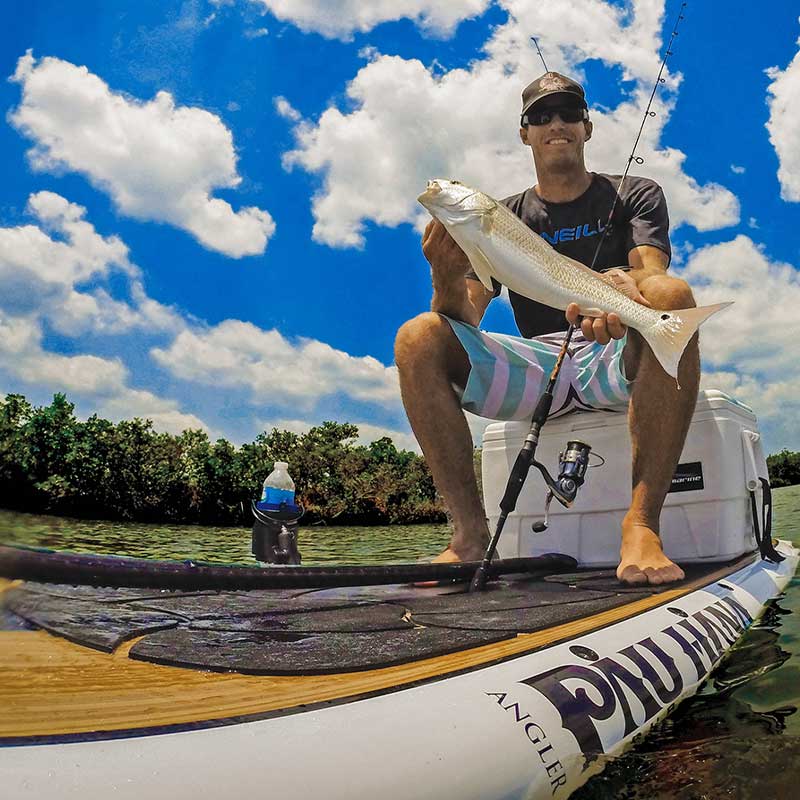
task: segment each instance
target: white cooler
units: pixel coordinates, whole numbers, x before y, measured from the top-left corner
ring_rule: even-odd
[[[749,490],[756,490],[759,510],[762,504],[759,477],[769,477],[753,411],[717,390],[701,391],[681,458],[661,515],[661,535],[667,556],[679,562],[725,561],[755,549]],[[554,499],[551,504],[549,528],[542,534],[532,533],[532,523],[543,519],[546,487],[538,470],[532,466],[514,512],[507,520],[497,548],[501,557],[531,556],[556,552],[574,556],[581,566],[606,567],[618,564],[621,523],[631,499],[631,448],[625,406],[618,412],[582,412],[551,420],[544,426],[535,457],[557,478],[558,457],[569,439],[582,440],[606,460],[603,466],[589,469],[573,506],[567,510]],[[493,533],[509,473],[531,425],[526,421],[490,423],[483,434],[482,471],[485,510]],[[592,455],[590,465],[599,461]]]

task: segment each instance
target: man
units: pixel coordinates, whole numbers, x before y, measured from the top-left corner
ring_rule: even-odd
[[[581,326],[558,386],[552,414],[569,408],[610,405],[628,399],[633,460],[631,505],[623,521],[618,579],[629,584],[664,584],[683,579],[683,571],[665,556],[659,535],[659,517],[695,406],[700,374],[697,335],[686,348],[679,369],[679,386],[667,375],[636,331],[626,329],[616,314],[580,319],[578,305],[572,304],[562,313],[510,292],[515,318],[523,338],[484,333],[476,329],[491,299],[501,290],[488,291],[472,272],[465,255],[438,221],[432,220],[423,234],[422,249],[431,267],[433,294],[431,310],[405,323],[398,332],[395,351],[404,406],[438,488],[450,512],[454,531],[449,545],[436,561],[479,560],[488,544],[489,534],[473,471],[471,438],[462,407],[493,419],[529,418],[547,379],[568,322]],[[588,173],[584,160],[584,146],[593,133],[581,85],[550,71],[524,89],[520,134],[523,144],[532,149],[537,185],[503,202],[562,253],[591,266],[599,239],[604,238],[593,269],[623,268],[605,272],[606,279],[637,302],[667,311],[696,305],[688,284],[667,274],[670,257],[667,210],[662,191],[653,181],[629,176],[620,188],[620,177]],[[618,190],[619,194],[610,229],[601,235]]]

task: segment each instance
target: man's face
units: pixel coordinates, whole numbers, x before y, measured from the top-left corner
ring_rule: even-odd
[[[522,142],[533,147],[534,157],[537,164],[552,170],[566,169],[578,165],[583,166],[583,154],[584,144],[591,134],[591,123],[581,121],[570,123],[563,121],[560,115],[555,114],[548,123],[541,125],[530,125],[519,130]],[[554,109],[568,105],[574,105],[562,95],[554,95],[541,99],[534,107],[536,111]]]

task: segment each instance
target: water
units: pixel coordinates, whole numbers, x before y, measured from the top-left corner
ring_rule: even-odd
[[[59,517],[24,514],[0,510],[0,534],[3,542],[85,553],[92,553],[146,558],[206,561],[253,566],[258,565],[251,552],[251,529],[186,525],[158,525],[123,522],[81,520]],[[304,565],[367,564],[415,562],[440,552],[450,538],[447,525],[427,525],[356,527],[318,525],[299,528],[298,542]]]
[[[795,796],[800,756],[800,579],[795,577],[784,596],[772,604],[766,616],[752,627],[697,696],[683,703],[671,718],[653,730],[644,743],[609,764],[605,771],[572,796],[578,800],[656,800],[694,800],[724,798],[781,798]],[[0,527],[4,541],[67,550],[156,558],[194,559],[253,565],[248,530],[189,526],[160,526],[72,520],[0,511]],[[446,525],[365,528],[316,526],[301,529],[299,539],[304,564],[356,564],[416,561],[442,550],[449,536]],[[800,485],[774,491],[774,535],[800,543]]]
[[[697,696],[683,703],[669,719],[655,728],[641,745],[619,758],[572,796],[576,800],[716,800],[720,798],[788,798],[796,795],[800,766],[800,578],[795,577],[782,597],[772,603],[766,615],[748,631]],[[800,544],[800,486],[774,490],[774,535]]]

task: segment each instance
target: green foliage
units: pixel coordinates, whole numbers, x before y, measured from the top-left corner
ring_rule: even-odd
[[[297,488],[297,499],[307,510],[306,520],[356,524],[374,524],[442,521],[446,517],[424,460],[413,452],[397,449],[387,436],[365,446],[355,444],[359,429],[350,423],[325,422],[304,434],[274,429],[237,449],[223,438],[212,444],[204,431],[188,430],[177,436],[155,432],[149,420],[135,419],[114,424],[95,415],[84,422],[75,419],[73,406],[63,394],[56,394],[49,407],[33,408],[22,395],[10,394],[0,401],[0,506],[22,510],[85,517],[210,524],[249,524],[249,505],[276,461],[287,461]]]
[[[792,485],[800,484],[800,453],[796,452],[791,452],[785,449],[776,454],[772,454],[766,458],[769,474],[770,482],[773,488]]]

